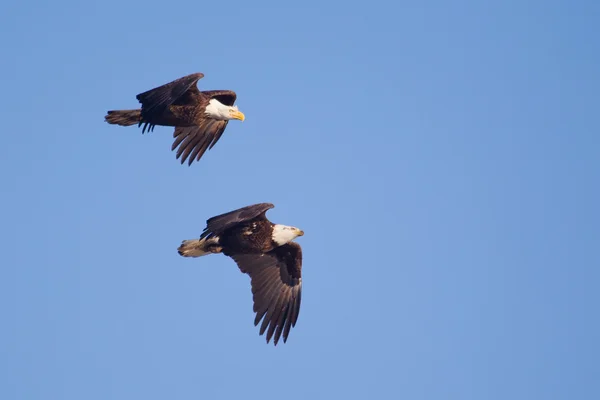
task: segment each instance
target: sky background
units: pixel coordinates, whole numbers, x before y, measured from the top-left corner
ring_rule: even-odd
[[[471,1],[369,2],[109,1],[8,2],[0,15],[2,145],[0,149],[1,206],[0,211],[0,398],[8,400],[205,399],[528,399],[600,399],[598,293],[600,258],[599,205],[600,3],[593,1]],[[198,237],[209,217],[257,202],[274,202],[270,220],[303,228],[303,293],[300,317],[286,344],[269,345],[254,326],[249,279],[224,255],[188,260],[176,254],[181,240]],[[193,72],[203,72],[200,89],[234,89],[247,121],[230,123],[219,143],[196,164],[181,166],[171,151],[172,128],[159,127],[144,136],[139,128],[113,126],[103,122],[106,110],[138,108],[134,95]]]

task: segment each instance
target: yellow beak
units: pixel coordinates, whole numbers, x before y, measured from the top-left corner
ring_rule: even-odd
[[[243,121],[245,120],[245,116],[242,112],[238,111],[233,111],[232,113],[232,117],[233,119],[237,119]]]
[[[304,231],[303,230],[299,230],[298,236],[303,236],[304,235]]]

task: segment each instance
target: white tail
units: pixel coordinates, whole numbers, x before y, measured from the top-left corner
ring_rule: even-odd
[[[208,241],[204,239],[201,240],[197,239],[188,240],[184,240],[178,248],[178,252],[181,256],[186,257],[199,257],[215,253],[219,253],[223,250],[218,244],[218,238],[210,238]]]

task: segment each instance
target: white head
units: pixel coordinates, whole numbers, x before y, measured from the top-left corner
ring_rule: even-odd
[[[280,246],[285,244],[291,241],[297,237],[305,235],[303,231],[295,227],[278,224],[273,225],[272,239],[276,244]]]
[[[207,115],[214,119],[221,120],[229,120],[236,119],[244,121],[245,117],[243,113],[239,111],[237,106],[228,106],[223,104],[215,99],[211,99],[206,107],[205,112]]]

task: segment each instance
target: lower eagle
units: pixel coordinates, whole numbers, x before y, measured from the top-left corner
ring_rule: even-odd
[[[173,135],[175,139],[171,148],[172,152],[179,146],[176,156],[183,163],[188,159],[188,167],[194,160],[199,161],[207,149],[211,149],[218,141],[224,132],[230,120],[236,119],[244,122],[245,116],[234,104],[237,97],[236,92],[229,90],[198,91],[197,82],[204,77],[204,73],[193,73],[135,96],[141,105],[141,109],[119,110],[108,111],[105,117],[105,122],[122,126],[143,125],[142,133],[153,131],[155,125],[176,127]]]
[[[302,251],[300,245],[292,241],[299,236],[303,236],[304,232],[295,227],[272,223],[266,217],[266,211],[275,207],[270,203],[258,203],[207,219],[205,228],[199,239],[184,240],[178,248],[178,253],[184,257],[196,257],[221,253],[233,259],[241,271],[250,276],[255,316],[254,324],[256,327],[262,318],[259,335],[266,333],[267,344],[273,338],[275,346],[282,336],[286,343],[291,327],[295,326],[298,318],[301,302],[302,280],[301,274],[302,264]]]

